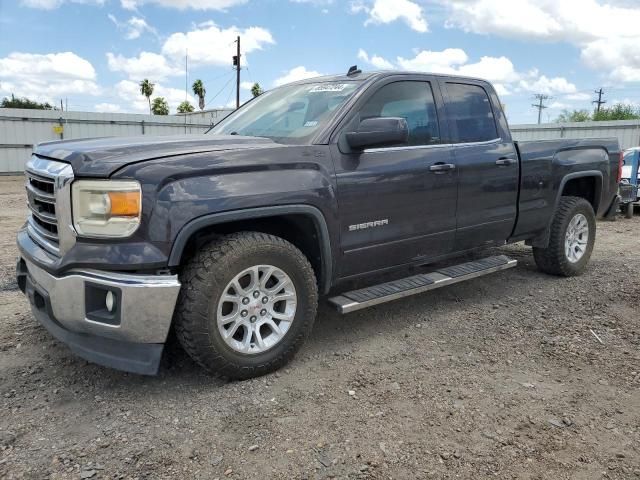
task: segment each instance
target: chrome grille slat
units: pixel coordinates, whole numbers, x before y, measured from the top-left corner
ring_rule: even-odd
[[[48,203],[55,204],[55,196],[39,190],[35,188],[32,185],[28,184],[26,186],[27,190],[33,194],[34,196],[43,201]]]
[[[57,243],[58,241],[58,237],[57,235],[50,232],[41,227],[34,219],[34,217],[30,217],[28,221],[30,226],[40,235],[48,239]]]
[[[52,214],[40,211],[29,203],[28,202],[28,207],[32,214],[42,221],[57,226],[57,220],[54,214]]]

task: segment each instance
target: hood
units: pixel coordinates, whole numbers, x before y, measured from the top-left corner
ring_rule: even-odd
[[[269,139],[257,137],[206,135],[175,135],[168,136],[112,137],[50,142],[39,144],[34,151],[36,155],[66,162],[71,164],[76,176],[97,177],[104,177],[109,176],[122,167],[134,163],[179,155],[227,150],[276,147],[276,143]]]

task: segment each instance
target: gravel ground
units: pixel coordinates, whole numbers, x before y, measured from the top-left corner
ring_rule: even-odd
[[[638,282],[640,218],[599,223],[599,236],[589,270],[583,277],[569,279],[549,277],[537,271],[528,248],[518,245],[499,250],[519,260],[518,268],[343,317],[323,305],[311,338],[288,368],[266,377],[232,384],[211,379],[175,347],[158,377],[139,377],[95,366],[75,357],[36,323],[12,276],[17,252],[13,239],[26,214],[21,178],[0,178],[0,405],[0,478],[248,478],[267,479],[364,478],[379,479],[454,478],[640,478],[640,287]]]

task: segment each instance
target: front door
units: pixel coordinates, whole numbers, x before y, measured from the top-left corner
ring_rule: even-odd
[[[340,277],[347,277],[409,263],[421,262],[448,253],[453,247],[456,223],[457,174],[453,165],[451,147],[442,140],[448,136],[447,126],[437,119],[442,100],[437,85],[420,77],[398,76],[370,89],[354,108],[354,113],[342,130],[340,140],[333,148],[337,180],[338,201],[340,214],[342,259],[339,265]],[[354,131],[361,120],[372,117],[401,117],[406,119],[410,134],[407,144],[368,149],[361,152],[351,152],[343,140],[345,131]]]
[[[506,126],[496,122],[495,111],[500,107],[492,108],[492,101],[485,88],[486,84],[461,83],[443,81],[441,85],[445,92],[446,107],[454,141],[453,151],[458,172],[457,229],[455,243],[455,252],[482,246],[503,244],[511,234],[516,220],[518,195],[519,169],[517,153]],[[494,101],[497,102],[497,95],[489,90]]]

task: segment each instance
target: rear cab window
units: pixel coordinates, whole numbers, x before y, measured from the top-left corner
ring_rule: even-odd
[[[489,97],[485,89],[478,85],[446,82],[446,88],[449,99],[447,105],[447,111],[448,117],[455,134],[455,143],[470,143],[491,141],[499,138],[495,117]]]

